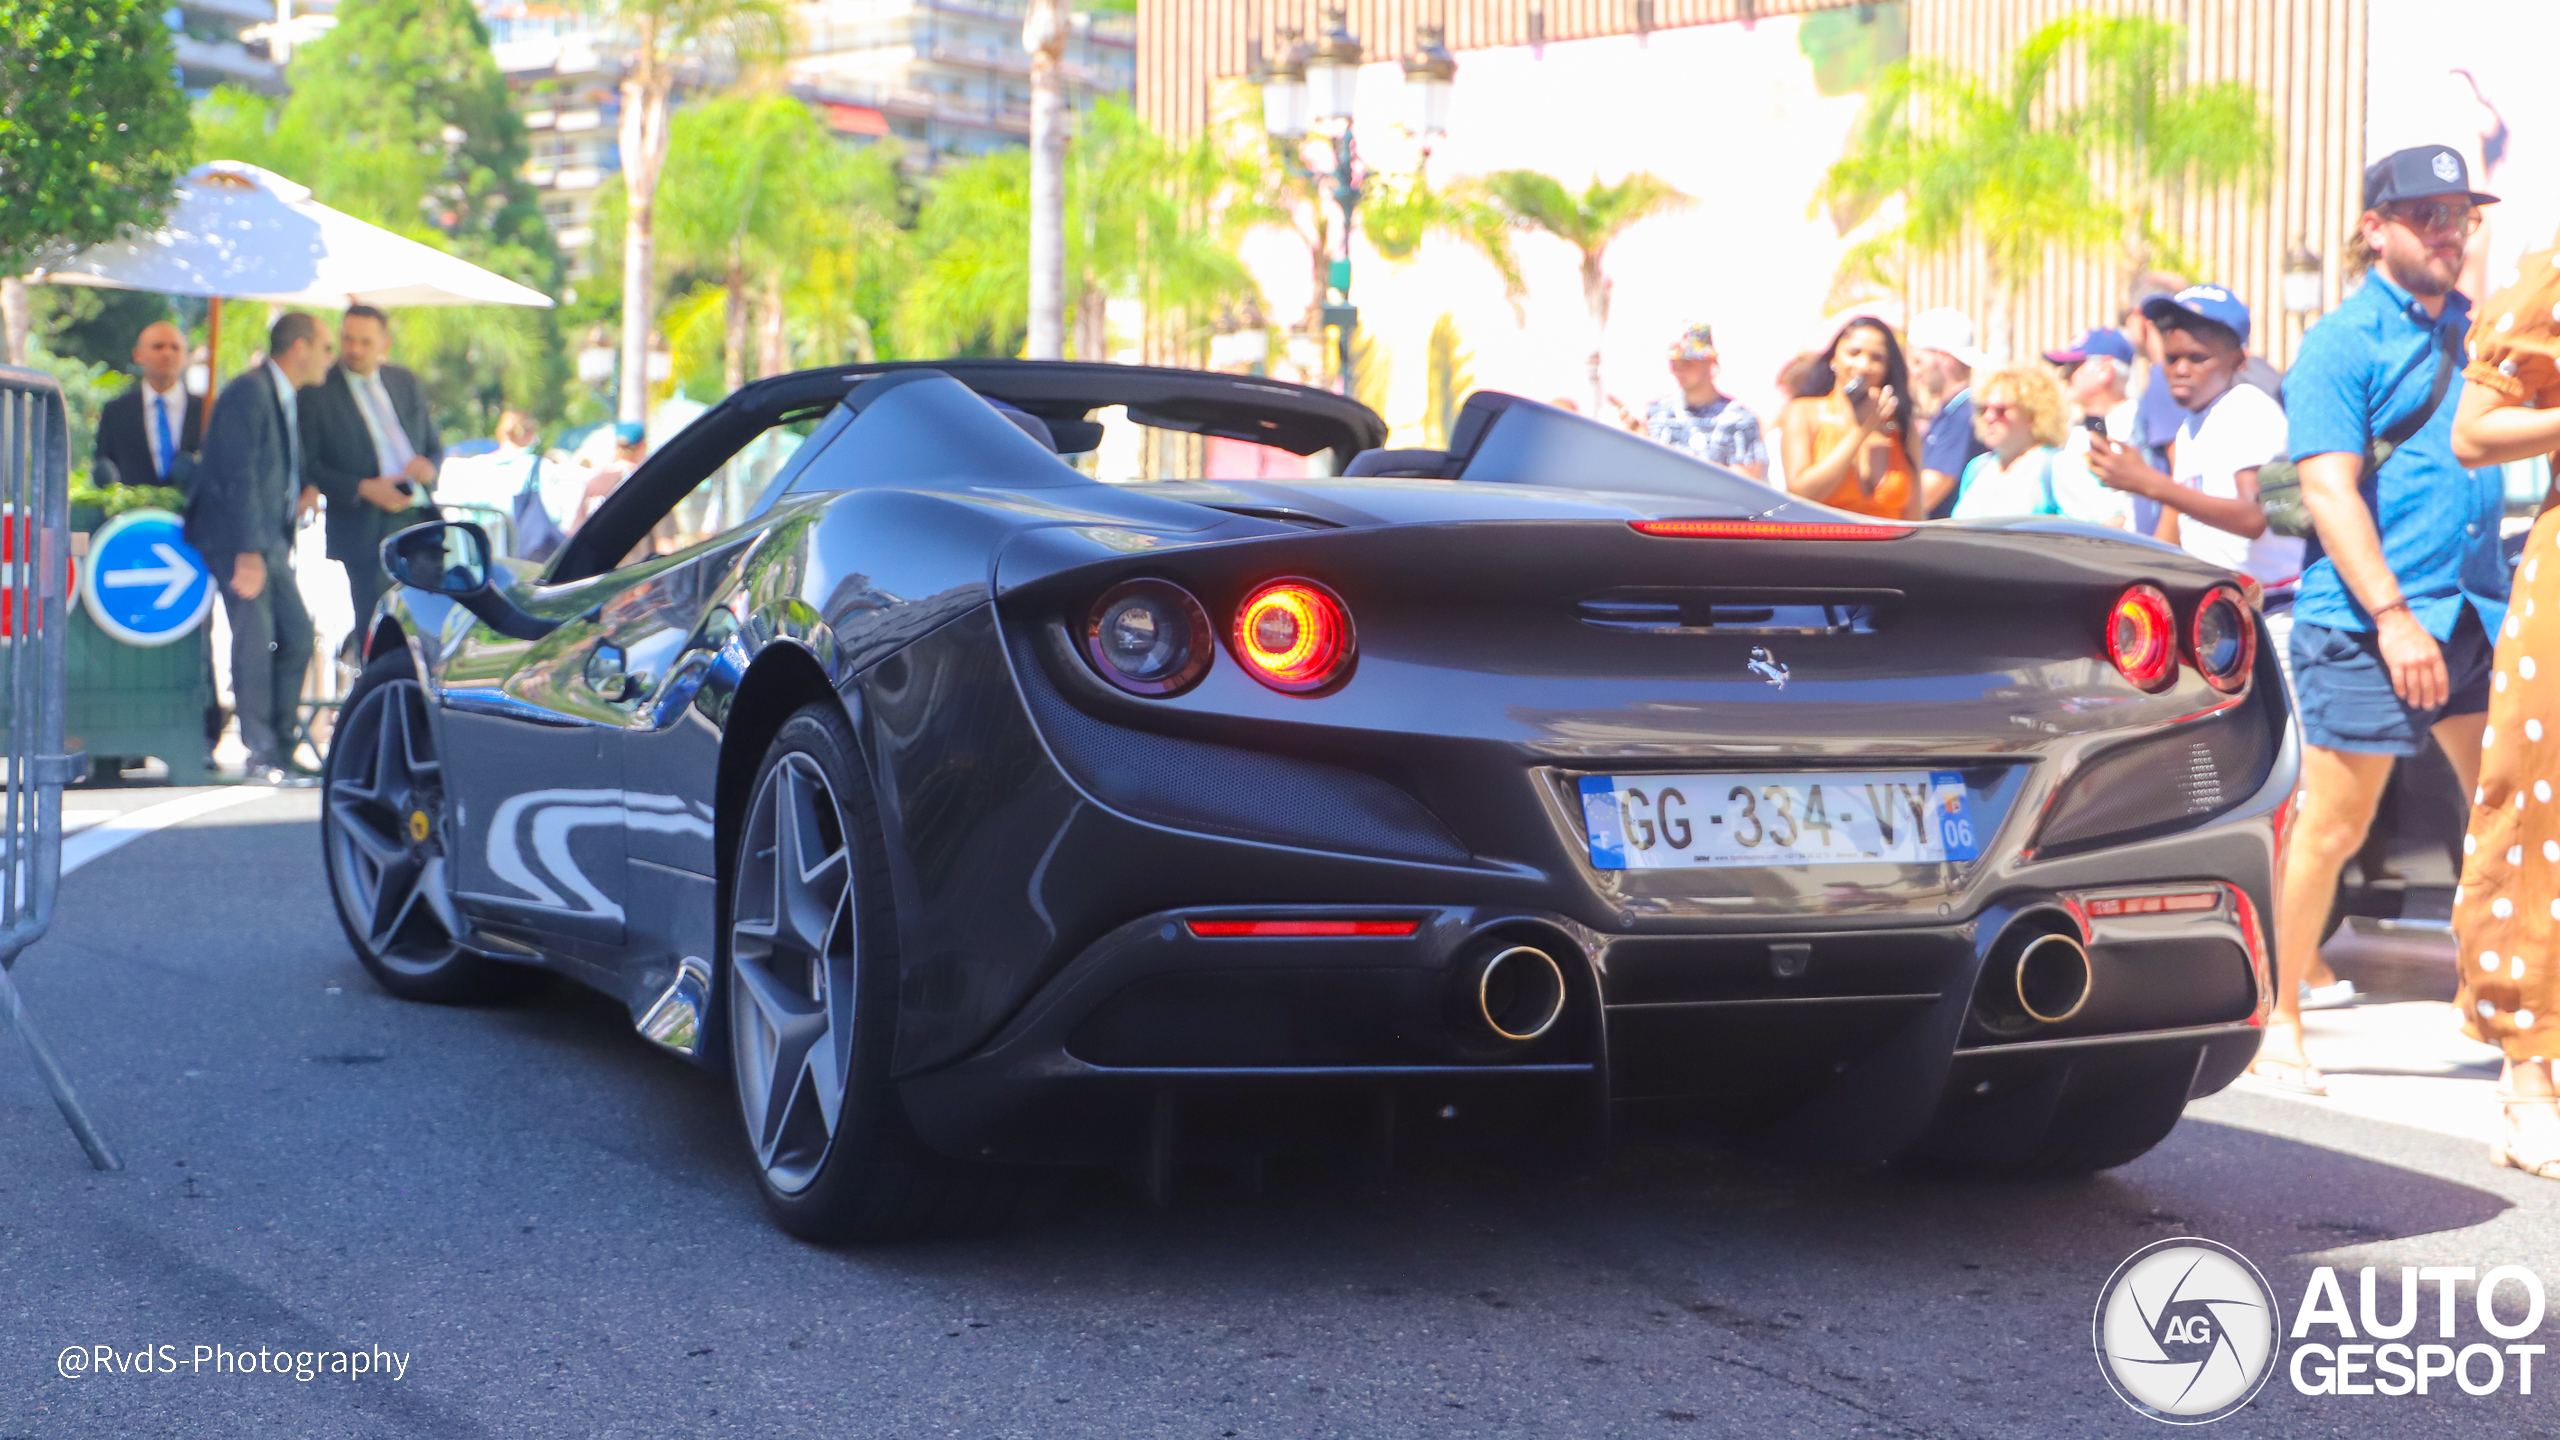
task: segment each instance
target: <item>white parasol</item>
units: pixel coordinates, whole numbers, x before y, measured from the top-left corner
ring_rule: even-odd
[[[357,302],[386,307],[485,304],[549,307],[555,302],[538,292],[459,258],[317,203],[303,186],[246,162],[215,160],[191,169],[161,229],[101,244],[28,277],[43,282],[338,308]]]
[[[360,303],[386,307],[492,304],[550,308],[555,302],[541,293],[461,259],[317,203],[307,188],[253,164],[217,159],[189,170],[161,229],[99,244],[28,276],[29,281],[209,297],[208,355],[218,357],[221,304],[227,298],[334,309]],[[209,366],[207,407],[220,385]]]

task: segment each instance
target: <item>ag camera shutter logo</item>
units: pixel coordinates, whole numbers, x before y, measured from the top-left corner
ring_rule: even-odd
[[[2132,1409],[2169,1424],[2202,1424],[2225,1417],[2248,1403],[2273,1371],[2277,1357],[2280,1316],[2270,1288],[2253,1264],[2230,1247],[2195,1237],[2177,1237],[2145,1247],[2124,1260],[2102,1290],[2093,1321],[2093,1340],[2099,1365],[2114,1390]]]

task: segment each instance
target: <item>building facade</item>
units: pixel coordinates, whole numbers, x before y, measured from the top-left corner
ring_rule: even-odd
[[[2287,263],[2318,266],[2320,310],[2335,303],[2343,287],[2336,256],[2357,212],[2365,153],[2368,11],[2404,0],[2126,0],[2121,7],[2178,22],[2189,30],[2191,81],[2240,80],[2257,90],[2273,119],[2278,144],[2274,172],[2262,188],[2195,197],[2161,217],[2195,278],[2218,278],[2249,299],[2262,317],[2257,347],[2283,365],[2317,309],[2283,310]],[[1464,76],[1470,54],[1526,51],[1610,37],[1698,36],[1703,27],[1763,28],[1778,21],[1839,36],[1857,23],[1890,21],[1907,39],[1908,54],[1987,74],[2035,27],[2092,5],[2086,0],[1468,0],[1348,0],[1345,17],[1377,61],[1409,50],[1418,24],[1443,24]],[[1141,111],[1168,132],[1187,133],[1207,124],[1218,87],[1245,78],[1285,30],[1310,38],[1324,29],[1325,0],[1148,0],[1139,35],[1137,84]],[[2129,278],[2111,256],[2055,254],[2016,300],[2013,331],[2028,344],[2049,344],[2091,323],[2114,320]],[[1909,310],[1952,304],[1982,319],[1998,309],[1979,255],[1911,264],[1895,298]],[[1613,97],[1552,91],[1533,97],[1560,117],[1596,107]],[[1820,80],[1826,57],[1809,41],[1804,52]],[[1612,174],[1625,163],[1595,152],[1592,167]],[[1699,143],[1731,143],[1721,130]]]

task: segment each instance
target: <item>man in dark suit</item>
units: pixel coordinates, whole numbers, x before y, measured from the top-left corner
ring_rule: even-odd
[[[201,445],[203,420],[202,399],[187,394],[183,383],[188,351],[184,334],[174,323],[163,320],[144,327],[134,347],[133,358],[140,377],[136,384],[106,403],[100,411],[93,453],[93,480],[103,482],[107,477],[100,461],[112,464],[118,482],[133,485],[165,484],[183,488]]]
[[[420,384],[413,373],[386,360],[391,346],[387,318],[373,306],[357,305],[348,308],[341,326],[339,359],[320,384],[303,394],[300,421],[310,481],[327,500],[327,554],[346,566],[359,636],[369,630],[374,607],[389,582],[379,557],[379,543],[392,533],[434,517],[432,511],[411,511],[433,503],[430,494],[444,451]]]
[[[317,492],[304,483],[304,455],[297,418],[297,393],[326,375],[333,353],[329,336],[311,316],[288,312],[271,326],[267,360],[222,388],[206,430],[204,451],[188,497],[184,536],[204,558],[222,595],[232,635],[231,682],[251,779],[283,782],[303,678],[314,644],[314,632],[291,563],[296,523],[317,504]]]

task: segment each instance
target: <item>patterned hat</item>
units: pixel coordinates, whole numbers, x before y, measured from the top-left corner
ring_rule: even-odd
[[[1703,321],[1687,327],[1670,345],[1670,358],[1674,360],[1695,360],[1713,357],[1716,353],[1711,326]]]

